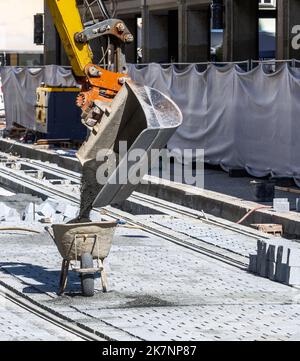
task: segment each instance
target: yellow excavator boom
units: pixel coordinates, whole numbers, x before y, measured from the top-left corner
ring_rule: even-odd
[[[75,34],[84,30],[79,11],[75,0],[46,0],[51,13],[54,23],[71,64],[74,73],[76,77],[84,77],[85,75],[84,70],[87,64],[92,63],[93,54],[88,44],[81,44],[76,42],[74,36]]]

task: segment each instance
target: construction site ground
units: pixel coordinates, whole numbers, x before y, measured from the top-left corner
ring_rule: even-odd
[[[69,285],[66,294],[60,297],[56,294],[57,290],[61,260],[56,247],[50,237],[45,232],[39,235],[17,234],[0,234],[1,259],[0,268],[2,282],[22,293],[28,298],[40,303],[54,311],[104,335],[107,339],[120,340],[238,340],[300,340],[300,290],[267,280],[173,244],[165,240],[151,236],[143,231],[119,228],[114,239],[112,251],[105,264],[109,279],[109,293],[102,293],[99,278],[97,282],[97,292],[93,298],[88,299],[81,296],[80,281],[77,275],[71,273]],[[44,327],[38,328],[32,327],[30,334],[26,334],[21,326],[14,328],[13,322],[17,323],[18,314],[12,319],[8,319],[8,314],[1,312],[0,339],[11,337],[17,339],[40,339],[45,337]],[[55,332],[55,338],[63,340],[65,336]],[[7,326],[11,326],[9,336],[7,332]]]
[[[86,338],[55,325],[42,325],[48,320],[35,315],[26,316],[25,311],[5,297],[7,292],[11,292],[35,306],[103,340],[191,341],[202,340],[300,340],[300,289],[272,281],[252,274],[247,271],[249,253],[255,252],[258,238],[272,241],[272,237],[214,216],[204,214],[202,219],[194,208],[189,208],[190,216],[172,202],[168,206],[161,200],[154,204],[153,198],[136,194],[130,198],[127,205],[122,210],[108,207],[104,217],[114,216],[127,221],[120,224],[114,236],[112,250],[104,263],[108,276],[108,293],[102,293],[100,278],[96,279],[96,293],[93,298],[82,297],[80,280],[77,274],[70,272],[68,287],[63,297],[57,295],[61,263],[62,259],[53,241],[40,222],[29,217],[25,221],[11,217],[1,221],[0,244],[1,251],[0,270],[0,282],[4,311],[0,311],[0,339],[55,339],[66,340]],[[20,211],[32,200],[30,195],[15,194],[14,186],[22,175],[21,171],[9,169],[15,176],[10,189],[1,189],[1,203]],[[69,197],[69,202],[59,192],[56,199],[61,205],[67,201],[75,207],[79,192],[76,182],[66,187],[64,196]],[[285,246],[300,249],[300,244],[296,240],[276,239]],[[38,180],[27,173],[26,177],[31,178],[35,189],[47,182]],[[36,234],[20,230],[12,230],[16,225],[40,232]],[[180,194],[187,186],[174,185],[174,194]],[[47,199],[37,201],[35,196],[36,205],[47,203]],[[102,213],[95,212],[93,216],[100,220]],[[210,170],[212,178],[221,173]],[[29,320],[25,328],[23,321],[25,317]],[[30,334],[26,329],[32,324]],[[57,176],[62,171],[57,168]],[[15,317],[9,317],[11,311]]]

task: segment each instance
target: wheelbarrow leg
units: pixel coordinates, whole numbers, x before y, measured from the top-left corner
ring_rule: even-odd
[[[103,292],[106,293],[107,291],[107,286],[108,288],[107,281],[107,276],[105,270],[104,272],[104,268],[101,272],[101,281]]]
[[[60,279],[60,283],[59,288],[58,295],[62,295],[64,292],[67,284],[68,274],[69,267],[70,261],[64,259],[62,262],[61,274]]]

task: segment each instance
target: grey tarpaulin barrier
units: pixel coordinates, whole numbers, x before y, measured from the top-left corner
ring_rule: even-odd
[[[35,117],[36,88],[40,86],[43,81],[47,86],[60,87],[71,87],[77,85],[70,68],[68,69],[54,65],[51,65],[37,68],[35,67],[0,67],[0,72],[4,97],[7,127],[10,129],[14,122],[29,129],[34,129]]]
[[[242,167],[254,176],[264,176],[270,173],[277,176],[300,178],[300,119],[300,69],[283,64],[275,73],[270,73],[268,67],[261,64],[249,72],[243,72],[236,64],[222,67],[211,65],[203,72],[198,72],[196,65],[190,65],[183,71],[177,71],[175,66],[164,68],[157,64],[150,64],[139,70],[135,65],[129,65],[129,71],[132,79],[140,83],[156,88],[172,98],[181,108],[184,118],[183,124],[172,138],[168,145],[170,149],[204,149],[206,162],[220,165],[225,169],[232,167]],[[70,70],[57,66],[48,66],[39,68],[0,67],[3,86],[8,127],[14,122],[32,129],[34,124],[35,91],[42,81],[51,86],[72,86],[77,85]]]
[[[300,178],[300,69],[283,64],[276,72],[272,73],[265,66],[261,64],[249,72],[244,72],[236,65],[230,65],[223,67],[209,65],[206,71],[199,73],[195,65],[190,65],[183,71],[177,71],[175,66],[164,68],[157,64],[151,64],[139,70],[134,64],[129,66],[131,77],[138,82],[156,88],[172,98],[179,106],[183,114],[183,124],[168,143],[169,149],[205,149],[205,162],[212,164],[219,165],[226,170],[231,167],[245,168],[251,175],[260,177],[270,174],[287,177]]]

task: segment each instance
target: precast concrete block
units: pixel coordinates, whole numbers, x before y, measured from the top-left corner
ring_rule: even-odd
[[[25,215],[28,214],[34,214],[36,210],[35,207],[35,206],[33,202],[31,202],[26,206],[25,211]]]
[[[46,201],[37,207],[37,211],[43,214],[44,217],[48,217],[52,218],[56,213],[56,210],[51,203],[51,202]]]
[[[271,261],[268,261],[268,271],[267,278],[268,278],[273,281],[275,280],[276,263]]]
[[[65,213],[66,207],[67,207],[69,203],[67,202],[66,202],[63,201],[59,202],[56,208],[56,211],[63,214]]]
[[[53,223],[58,224],[63,223],[64,221],[64,215],[60,213],[56,213],[53,217],[52,219]]]
[[[49,198],[45,201],[49,204],[57,211],[57,209],[61,202],[57,200],[52,198]]]
[[[262,277],[267,277],[267,243],[263,241],[259,240],[258,239],[257,246],[258,246],[257,253],[257,270],[258,274]]]
[[[23,216],[23,220],[26,222],[39,221],[43,216],[39,213],[36,210],[36,205],[32,202],[30,202],[26,207]]]
[[[288,266],[287,275],[287,281],[286,283],[292,286],[300,286],[300,267],[292,267]]]
[[[21,214],[16,210],[17,209],[11,208],[9,213],[5,218],[6,221],[11,222],[17,222],[21,221]]]
[[[249,257],[249,264],[248,271],[252,273],[257,274],[257,254],[250,254]]]
[[[257,260],[256,258],[257,265],[256,263],[257,274],[261,274],[260,273],[262,258],[262,242],[261,240],[257,240]]]
[[[71,219],[69,220],[74,219],[79,216],[79,208],[74,206],[70,204],[67,204],[66,209],[65,207],[64,217]]]
[[[278,279],[275,280],[277,281],[284,284],[290,284],[288,283],[289,279],[289,267],[286,263],[282,263],[279,267],[279,274]]]
[[[277,248],[277,252],[276,263],[287,263],[288,261],[288,248],[286,247],[280,246]]]
[[[15,208],[11,207],[10,207],[4,202],[0,202],[0,207],[1,211],[0,220],[3,221],[20,221],[21,219],[21,215]]]
[[[268,247],[267,254],[267,260],[270,262],[276,262],[276,257],[277,247],[275,245],[271,245],[271,243]]]
[[[10,214],[12,209],[5,204],[4,202],[0,202],[0,204],[1,214],[0,219],[4,221],[8,217],[9,217]]]
[[[300,267],[300,249],[288,248],[287,262],[290,267]]]
[[[281,270],[282,264],[280,263],[276,263],[275,270],[275,281],[280,282],[281,282]]]

